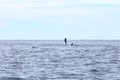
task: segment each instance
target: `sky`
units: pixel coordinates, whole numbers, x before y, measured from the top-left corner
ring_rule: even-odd
[[[119,19],[120,21],[120,0],[0,0],[0,39],[26,39],[63,39],[66,37],[69,39],[116,39],[120,39],[120,24]]]

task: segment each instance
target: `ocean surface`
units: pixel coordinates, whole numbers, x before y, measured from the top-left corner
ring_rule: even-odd
[[[114,41],[106,40],[80,40],[68,41],[68,45],[66,46],[64,45],[64,41],[60,40],[12,40],[1,40],[0,43],[0,80],[120,80],[120,41],[118,40]],[[74,45],[70,47],[70,45],[73,41]]]

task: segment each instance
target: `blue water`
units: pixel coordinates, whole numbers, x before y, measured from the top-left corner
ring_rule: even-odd
[[[0,41],[0,80],[120,80],[120,41],[118,40],[114,41],[106,40],[107,41],[101,40],[89,40],[85,40],[79,41],[81,40],[68,41],[68,45],[66,46],[65,46],[63,41],[61,40],[31,40],[27,41],[21,40],[12,41],[12,40],[7,41],[3,40],[4,41]],[[74,45],[75,46],[70,46],[70,45],[73,41]]]

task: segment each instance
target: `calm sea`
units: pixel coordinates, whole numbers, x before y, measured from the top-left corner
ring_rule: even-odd
[[[1,40],[0,43],[0,80],[120,80],[120,41],[118,40],[74,40],[68,41],[68,42],[67,46],[64,45],[64,41],[60,40]],[[70,46],[71,43],[73,43],[73,46]]]

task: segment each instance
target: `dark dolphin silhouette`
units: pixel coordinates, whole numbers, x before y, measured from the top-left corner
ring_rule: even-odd
[[[73,46],[73,43],[71,43],[71,46]]]

